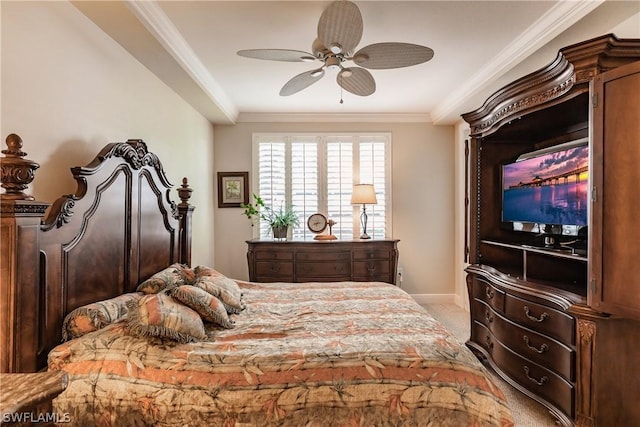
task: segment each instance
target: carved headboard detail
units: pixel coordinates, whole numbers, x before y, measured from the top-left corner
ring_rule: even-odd
[[[157,156],[149,151],[143,140],[130,140],[123,143],[107,144],[87,166],[70,168],[78,186],[74,194],[64,195],[55,201],[35,232],[27,234],[16,231],[10,251],[26,260],[21,263],[12,263],[3,256],[3,295],[10,295],[10,307],[4,310],[11,320],[8,325],[2,324],[1,333],[16,342],[13,352],[1,366],[4,371],[26,371],[45,368],[47,353],[60,342],[62,321],[69,312],[82,305],[134,291],[138,284],[156,272],[176,262],[191,264],[191,217],[194,207],[188,203],[191,191],[185,178],[179,192],[181,202],[177,205],[170,197],[171,186]],[[6,277],[16,276],[12,282],[14,289],[6,292],[4,280],[6,268],[12,271]],[[36,310],[32,320],[25,322],[25,310]],[[5,205],[11,201],[3,197],[3,235],[5,230]],[[24,267],[37,270],[38,274],[25,274]],[[3,157],[3,186],[5,179],[5,161]],[[32,355],[24,354],[34,349]]]

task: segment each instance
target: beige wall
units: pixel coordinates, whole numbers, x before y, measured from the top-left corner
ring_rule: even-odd
[[[443,294],[451,301],[454,290],[453,246],[454,220],[454,126],[435,126],[424,123],[349,123],[240,123],[234,126],[215,126],[214,172],[251,171],[252,132],[334,132],[383,131],[392,133],[392,194],[393,200],[392,237],[399,239],[400,265],[404,269],[403,289],[419,298],[426,294],[432,294],[431,300]],[[215,235],[216,268],[226,275],[242,279],[248,279],[245,240],[252,238],[251,225],[239,208],[225,208],[221,209],[215,208]]]
[[[170,182],[179,185],[183,176],[188,176],[194,189],[192,202],[195,206],[193,262],[211,265],[213,261],[213,228],[211,222],[213,206],[213,178],[209,168],[213,161],[213,126],[68,2],[9,2],[1,1],[1,64],[1,131],[3,140],[10,133],[17,133],[23,138],[28,158],[41,164],[29,191],[39,200],[52,201],[60,195],[72,193],[77,189],[68,167],[87,165],[106,143],[138,138],[145,140],[150,150],[159,155]]]

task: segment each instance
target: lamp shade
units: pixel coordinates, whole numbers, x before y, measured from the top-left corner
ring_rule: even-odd
[[[356,184],[354,186],[351,200],[351,204],[377,204],[377,200],[374,187],[372,184]]]

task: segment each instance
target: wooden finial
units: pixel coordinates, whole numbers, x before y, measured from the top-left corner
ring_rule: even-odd
[[[181,188],[177,189],[178,193],[182,205],[188,205],[188,202],[191,196],[191,194],[193,190],[189,187],[188,182],[188,180],[185,176],[182,181],[182,183]]]
[[[15,134],[9,134],[6,139],[6,144],[8,148],[1,151],[5,156],[0,158],[1,170],[1,185],[6,191],[0,195],[3,200],[34,200],[34,197],[23,192],[34,179],[34,171],[41,166],[37,163],[24,158],[27,154],[21,150],[23,143],[21,138]]]

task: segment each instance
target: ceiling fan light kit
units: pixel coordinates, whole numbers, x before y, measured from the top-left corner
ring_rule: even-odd
[[[359,8],[352,2],[345,0],[333,1],[323,12],[318,23],[318,37],[312,44],[312,54],[304,51],[281,49],[254,49],[237,51],[238,55],[249,58],[290,62],[303,62],[320,61],[324,64],[319,68],[299,74],[288,81],[280,91],[280,96],[290,96],[308,87],[324,76],[326,69],[335,71],[340,70],[337,74],[336,79],[341,88],[358,96],[369,96],[376,91],[376,83],[368,69],[389,69],[406,67],[420,64],[429,61],[434,55],[433,49],[415,44],[395,42],[378,43],[369,45],[353,53],[362,36],[363,30],[363,21]],[[352,61],[359,67],[346,67],[342,64],[346,61]]]

